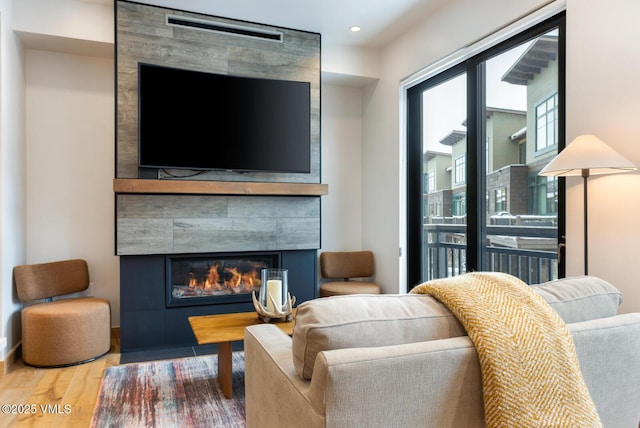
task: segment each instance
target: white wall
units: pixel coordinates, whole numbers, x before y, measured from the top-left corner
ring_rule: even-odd
[[[27,50],[26,60],[27,78],[26,94],[27,98],[27,263],[36,263],[73,258],[84,258],[88,262],[95,295],[109,299],[112,304],[112,325],[119,325],[119,264],[114,252],[114,196],[112,186],[114,171],[114,64],[112,59],[33,50]]]
[[[379,69],[379,51],[372,49],[359,49],[354,47],[338,46],[332,46],[328,53],[326,50],[322,52],[322,72],[346,76],[356,76],[362,78],[377,78]]]
[[[90,272],[95,283],[95,294],[110,298],[114,304],[114,324],[119,324],[119,274],[113,251],[113,194],[111,190],[113,171],[113,59],[108,60],[33,51],[27,56],[25,43],[41,43],[54,51],[69,50],[110,57],[109,43],[113,43],[113,6],[108,4],[90,4],[76,0],[0,0],[0,324],[0,336],[8,338],[8,347],[0,351],[0,361],[5,361],[8,353],[16,348],[20,340],[20,305],[13,286],[13,267],[20,264],[74,256],[87,258],[92,265]],[[99,167],[84,168],[84,157]],[[27,102],[26,91],[31,82],[33,97]],[[33,163],[27,159],[28,146]],[[51,133],[43,135],[42,128]],[[28,109],[35,114],[29,117]]]
[[[0,351],[0,360],[4,361],[8,352],[15,348],[20,338],[20,305],[14,291],[12,279],[13,266],[24,263],[25,257],[25,195],[24,102],[24,64],[20,42],[11,30],[13,17],[12,2],[8,0],[0,0],[0,240],[0,337],[7,337],[8,346]]]
[[[112,43],[114,39],[113,3],[105,2],[98,3],[75,0],[14,0],[15,13],[14,28],[19,31],[65,38]]]
[[[567,142],[581,134],[595,134],[628,159],[640,167],[640,85],[637,80],[640,75],[640,27],[637,21],[640,16],[640,3],[636,0],[567,0]],[[640,284],[636,264],[640,256],[640,172],[589,178],[589,191],[589,274],[601,277],[617,286],[624,294],[621,312],[640,311]],[[568,275],[583,273],[583,204],[581,179],[568,180],[567,231]]]
[[[348,251],[361,249],[362,243],[361,224],[362,150],[362,89],[322,84],[322,166],[321,181],[329,186],[329,194],[321,198],[321,242],[322,250],[331,251]]]

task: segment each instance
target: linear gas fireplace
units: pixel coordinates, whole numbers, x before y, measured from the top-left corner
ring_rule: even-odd
[[[299,304],[317,297],[317,250],[272,250],[237,252],[218,252],[145,255],[120,257],[121,334],[120,345],[122,353],[151,349],[174,348],[197,345],[187,318],[193,316],[255,311],[250,291],[259,287],[260,271],[263,267],[288,269],[289,290]]]
[[[260,290],[262,269],[280,267],[279,251],[271,253],[236,253],[222,254],[218,253],[203,255],[179,255],[167,256],[166,266],[167,270],[167,307],[220,304],[251,301],[251,292]]]

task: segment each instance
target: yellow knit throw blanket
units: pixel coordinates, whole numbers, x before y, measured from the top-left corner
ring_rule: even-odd
[[[428,294],[445,304],[463,324],[478,353],[482,376],[486,427],[553,427],[582,428],[602,426],[594,404],[583,378],[571,335],[566,325],[547,302],[522,281],[508,274],[488,272],[477,272],[444,279],[429,281],[414,288],[411,293]]]

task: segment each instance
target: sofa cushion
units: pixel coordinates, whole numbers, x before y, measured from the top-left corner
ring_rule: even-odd
[[[466,335],[466,331],[447,307],[429,295],[384,295],[349,295],[320,298],[302,303],[298,306],[292,342],[294,365],[297,373],[304,379],[311,379],[316,356],[321,351],[346,348],[386,346],[461,336]],[[614,286],[597,277],[584,276],[556,280],[531,287],[552,306],[566,323],[570,323],[608,317],[615,315],[622,300],[622,295]]]
[[[622,301],[622,295],[620,291],[606,281],[594,276],[577,276],[551,281],[537,285],[531,286],[540,296],[544,298],[566,323],[571,323],[615,316]]]
[[[347,295],[322,298],[302,303],[298,306],[292,342],[294,365],[299,376],[310,380],[317,353],[325,350],[360,347],[369,347],[393,345],[453,337],[466,335],[466,331],[451,312],[442,304],[430,296],[424,295]]]

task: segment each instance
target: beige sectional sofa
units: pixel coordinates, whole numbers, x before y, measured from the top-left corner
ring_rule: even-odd
[[[246,418],[248,427],[435,427],[485,427],[480,367],[474,347],[460,324],[444,305],[427,295],[355,295],[317,299],[299,305],[293,338],[271,324],[248,327],[245,334],[245,378]],[[640,313],[616,315],[623,296],[611,284],[594,277],[573,277],[533,287],[560,315],[571,331],[585,380],[604,426],[614,428],[637,427],[640,420]]]

